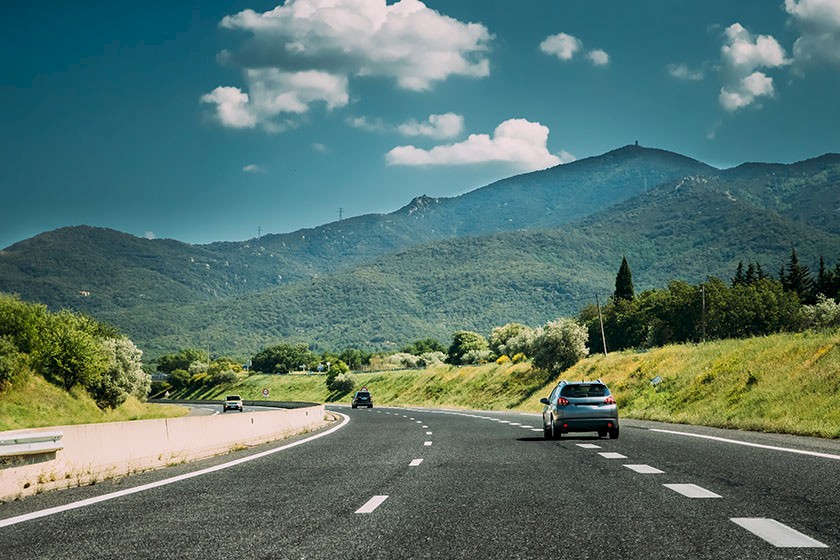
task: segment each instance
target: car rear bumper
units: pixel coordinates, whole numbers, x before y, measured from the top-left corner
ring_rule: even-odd
[[[591,431],[607,430],[616,429],[620,426],[618,418],[608,418],[569,418],[567,419],[559,418],[555,420],[555,431],[566,433],[568,432]]]

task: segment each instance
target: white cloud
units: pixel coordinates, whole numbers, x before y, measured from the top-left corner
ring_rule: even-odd
[[[398,131],[402,134],[408,136],[427,136],[436,139],[443,139],[456,137],[463,132],[464,126],[464,116],[452,113],[447,113],[443,114],[431,114],[425,122],[410,121],[398,126]]]
[[[578,52],[582,51],[584,45],[582,41],[576,37],[566,33],[559,33],[557,34],[548,36],[539,45],[541,51],[546,54],[554,56],[563,61],[568,61],[574,58]],[[601,49],[594,49],[586,52],[586,57],[594,66],[603,66],[609,64],[609,56],[607,52]]]
[[[327,152],[327,148],[325,144],[318,142],[314,142],[311,146],[314,151],[321,153],[325,153]]]
[[[384,132],[389,130],[390,128],[381,118],[371,119],[365,116],[347,118],[345,122],[350,126],[354,128],[370,132]]]
[[[596,66],[603,66],[609,64],[609,55],[604,50],[598,49],[589,51],[587,54],[587,58]]]
[[[734,23],[725,30],[726,42],[721,48],[721,54],[724,62],[725,82],[720,91],[719,100],[722,107],[728,111],[734,111],[752,105],[761,97],[771,97],[775,95],[773,79],[763,72],[756,71],[759,67],[771,69],[784,66],[790,63],[783,49],[776,39],[769,35],[760,35],[755,37],[739,23]]]
[[[833,63],[840,63],[840,0],[785,0],[785,9],[792,17],[793,22],[800,29],[801,35],[794,44],[793,51],[794,61],[799,64],[823,60]]]
[[[264,13],[247,10],[225,17],[220,24],[223,28],[248,32],[250,37],[237,52],[220,52],[220,59],[244,69],[253,104],[246,113],[260,123],[281,113],[302,114],[313,102],[324,101],[331,108],[347,105],[349,79],[358,76],[379,76],[393,79],[399,87],[422,92],[452,76],[485,77],[489,75],[489,64],[486,55],[492,36],[483,24],[465,23],[432,10],[419,0],[402,0],[389,4],[384,0],[287,0],[284,4]],[[222,123],[230,127],[243,120],[219,118]],[[258,99],[260,84],[268,90],[267,98]]]
[[[497,162],[509,164],[520,170],[527,171],[543,169],[562,163],[564,158],[575,158],[566,152],[562,152],[563,158],[550,153],[547,148],[549,129],[541,124],[523,119],[510,119],[497,126],[492,136],[485,134],[472,134],[463,142],[439,146],[427,150],[411,146],[397,146],[386,154],[386,162],[390,165],[420,166],[477,164]]]
[[[704,71],[701,69],[690,69],[687,64],[683,63],[679,64],[671,64],[666,67],[668,74],[674,78],[681,80],[694,81],[698,81],[704,79]]]
[[[266,171],[264,167],[257,164],[248,164],[243,167],[243,172],[251,174],[264,174]]]
[[[225,126],[233,128],[253,128],[256,124],[256,117],[251,111],[249,105],[249,94],[242,92],[239,88],[233,87],[217,87],[212,92],[201,97],[201,102],[206,103],[212,103],[216,104],[216,116],[221,123]]]
[[[143,237],[148,240],[152,240],[156,239],[156,236],[154,232],[152,231],[146,231]]]
[[[576,53],[582,49],[583,45],[582,41],[571,35],[564,33],[560,33],[549,36],[540,43],[540,50],[547,54],[556,56],[561,60],[567,61],[572,59]]]
[[[769,35],[760,35],[754,38],[751,33],[739,23],[735,23],[726,28],[725,33],[728,43],[723,45],[722,52],[725,63],[736,69],[748,69],[747,74],[760,67],[773,68],[787,64],[785,52],[776,39]]]
[[[719,98],[720,103],[726,110],[733,111],[750,105],[755,102],[756,98],[764,96],[773,96],[774,92],[773,79],[760,72],[755,72],[743,78],[734,86],[724,86],[721,90]]]

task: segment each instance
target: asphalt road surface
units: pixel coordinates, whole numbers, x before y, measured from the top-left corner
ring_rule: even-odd
[[[840,442],[649,423],[624,421],[619,440],[599,439],[590,434],[570,435],[554,441],[543,440],[539,416],[513,413],[456,412],[390,408],[358,409],[336,407],[346,420],[330,430],[199,462],[85,487],[54,492],[0,505],[0,556],[11,559],[194,559],[205,558],[293,559],[420,558],[449,559],[840,559]]]

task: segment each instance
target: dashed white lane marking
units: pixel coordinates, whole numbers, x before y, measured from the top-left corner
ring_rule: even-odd
[[[521,426],[521,424],[519,423],[513,422],[509,422],[509,425],[512,426]]]
[[[652,429],[649,431],[693,437],[734,444],[751,447],[792,453],[831,459],[840,460],[840,455],[781,447],[734,440],[720,437],[683,432],[660,429]]]
[[[98,496],[75,502],[6,519],[0,519],[0,528],[66,511],[85,507],[120,497],[142,492],[199,476],[215,472],[280,452],[331,434],[340,429],[350,422],[350,417],[341,413],[336,413],[343,417],[341,424],[321,433],[273,449],[196,471],[127,489]]]
[[[643,464],[625,464],[624,466],[640,474],[663,474],[663,471],[651,466]]]
[[[826,544],[822,543],[779,522],[772,519],[762,518],[732,518],[731,521],[773,545],[777,547],[792,548],[806,547],[823,548],[829,548]]]
[[[433,442],[431,441],[425,441],[424,444],[424,446],[431,446]]]
[[[534,428],[530,431],[539,432],[545,431],[542,429],[544,428]]]
[[[519,426],[524,429],[534,429],[534,427],[532,426],[524,425]]]
[[[664,484],[664,486],[689,498],[721,498],[722,496],[694,484]]]
[[[428,427],[428,425],[422,425],[421,427],[425,429],[429,428]]]
[[[619,453],[611,452],[601,452],[603,453],[599,453],[599,455],[607,459],[626,459],[627,457]]]
[[[585,443],[583,444],[577,444],[577,446],[578,446],[585,449],[599,449],[602,447],[601,446],[594,444]]]
[[[371,513],[377,509],[388,497],[387,495],[379,495],[372,498],[354,513],[360,514],[364,514]]]
[[[422,421],[416,421],[417,424],[422,424]]]
[[[415,467],[420,465],[423,461],[422,457],[418,459],[415,459],[410,462],[409,466],[411,467]]]
[[[433,435],[433,432],[432,431],[428,431],[427,430],[426,435]]]

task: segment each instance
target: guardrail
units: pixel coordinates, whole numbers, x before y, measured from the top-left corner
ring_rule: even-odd
[[[0,434],[0,468],[25,464],[29,464],[54,459],[56,452],[64,448],[62,441],[63,434],[59,431],[41,431],[43,432],[20,433],[5,435]]]

